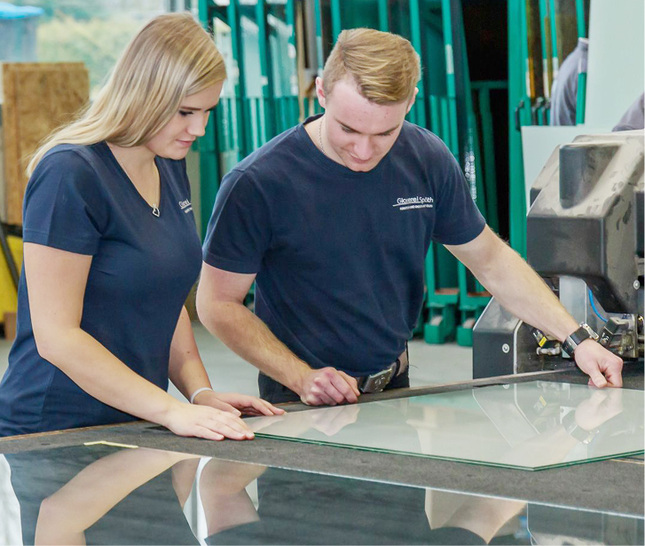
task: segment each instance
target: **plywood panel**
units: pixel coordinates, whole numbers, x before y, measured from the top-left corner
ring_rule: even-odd
[[[44,138],[56,128],[68,122],[89,99],[89,81],[88,72],[83,63],[5,63],[2,70],[4,97],[3,110],[6,222],[13,224],[22,224],[22,202],[27,181],[25,170],[30,157]]]

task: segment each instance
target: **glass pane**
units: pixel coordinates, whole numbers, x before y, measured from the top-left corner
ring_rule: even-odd
[[[644,519],[605,513],[584,511],[512,500],[288,470],[144,448],[124,449],[101,445],[62,448],[0,456],[0,496],[4,506],[19,506],[19,510],[0,510],[0,530],[5,529],[6,544],[58,543],[121,544],[479,544],[491,542],[497,544],[638,544],[642,539]]]
[[[597,389],[575,384],[536,381],[518,384],[501,385],[401,399],[296,412],[277,417],[248,419],[248,424],[260,436],[386,452],[400,453],[496,466],[534,470],[602,459],[643,452],[643,392],[625,389]]]

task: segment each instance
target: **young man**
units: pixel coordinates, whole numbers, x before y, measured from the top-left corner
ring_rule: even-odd
[[[431,241],[446,245],[513,314],[564,341],[579,326],[535,272],[487,227],[470,196],[460,168],[445,145],[433,133],[403,120],[414,103],[420,72],[418,56],[408,41],[396,35],[368,29],[343,30],[315,87],[325,113],[285,132],[246,158],[223,179],[204,246],[204,262],[197,297],[199,316],[209,330],[261,371],[259,382],[261,396],[274,403],[299,399],[310,405],[354,403],[362,392],[409,385],[406,345],[419,314],[424,294],[424,259]],[[622,361],[594,341],[584,340],[575,349],[576,362],[596,386],[621,386]],[[242,304],[252,282],[256,281],[255,315]]]

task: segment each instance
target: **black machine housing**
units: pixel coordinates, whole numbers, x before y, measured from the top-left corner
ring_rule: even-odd
[[[604,332],[606,346],[627,360],[643,357],[643,303],[644,131],[630,131],[610,134],[578,136],[572,143],[559,146],[550,157],[531,188],[531,206],[527,219],[527,261],[558,294],[565,307],[579,322],[587,322],[599,333]],[[477,378],[550,369],[564,365],[573,365],[570,359],[565,359],[558,341],[540,347],[535,330],[509,313],[493,298],[473,328],[473,377]]]

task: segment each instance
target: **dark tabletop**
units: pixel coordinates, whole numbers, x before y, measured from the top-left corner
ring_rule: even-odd
[[[314,445],[259,437],[252,441],[241,442],[229,441],[215,442],[191,438],[177,437],[162,427],[143,422],[122,425],[96,427],[0,439],[0,453],[12,453],[77,445],[90,441],[106,441],[195,454],[242,462],[251,462],[269,466],[375,480],[528,501],[584,510],[594,510],[643,517],[644,507],[643,456],[601,461],[536,471],[515,470],[395,454],[379,453],[319,445]],[[405,389],[361,397],[361,402],[412,396],[490,385],[535,380],[561,381],[571,383],[586,383],[587,379],[581,372],[572,369],[477,380],[463,383],[423,388]],[[625,368],[624,387],[643,390],[643,373],[642,364]],[[289,412],[308,408],[300,404],[288,404]]]

